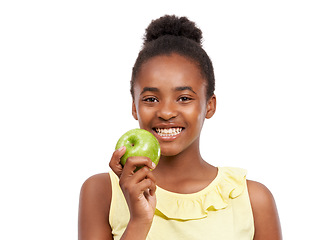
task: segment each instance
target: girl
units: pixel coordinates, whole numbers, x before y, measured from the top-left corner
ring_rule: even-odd
[[[227,240],[231,239],[242,240],[246,239],[263,240],[270,239],[274,240],[281,239],[281,231],[275,203],[272,195],[266,187],[257,182],[246,180],[246,173],[245,169],[212,166],[202,159],[199,148],[200,133],[205,119],[209,119],[214,115],[216,107],[216,98],[214,94],[214,74],[211,60],[201,46],[202,32],[195,24],[184,17],[180,18],[166,15],[152,22],[146,30],[144,45],[133,68],[131,83],[132,105],[132,115],[139,122],[140,128],[150,131],[159,141],[161,148],[161,157],[157,168],[152,164],[151,160],[143,156],[129,158],[123,168],[120,163],[120,158],[126,151],[125,146],[115,151],[109,164],[112,171],[90,177],[82,186],[80,197],[79,216],[79,240],[134,239],[216,239]],[[144,166],[137,171],[134,171],[137,166]]]

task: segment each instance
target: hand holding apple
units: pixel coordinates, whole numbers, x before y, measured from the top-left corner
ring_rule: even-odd
[[[155,193],[156,189],[155,178],[150,170],[155,168],[151,163],[158,164],[160,156],[160,145],[157,139],[148,131],[141,129],[134,129],[127,132],[121,136],[116,145],[116,150],[112,157],[109,165],[114,172],[119,176],[119,184],[122,191],[127,202],[131,217],[128,226],[131,224],[135,225],[143,223],[144,228],[149,232],[154,215],[156,203],[156,197]]]

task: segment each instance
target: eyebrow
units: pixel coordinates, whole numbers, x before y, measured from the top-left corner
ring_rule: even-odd
[[[159,92],[159,89],[154,87],[144,87],[141,93],[139,94],[141,95],[146,92],[148,91],[153,92]]]
[[[188,90],[196,94],[196,93],[193,89],[192,87],[188,86],[180,86],[173,89],[176,91],[181,91]],[[151,92],[160,92],[160,90],[158,88],[154,87],[144,87],[141,93],[139,94],[141,95],[146,92],[150,91]]]
[[[175,91],[180,91],[189,90],[194,93],[196,94],[196,93],[193,89],[192,87],[188,86],[180,86],[182,87],[177,87],[176,86]]]

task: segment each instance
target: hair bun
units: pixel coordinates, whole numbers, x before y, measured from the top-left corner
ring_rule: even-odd
[[[147,26],[146,32],[144,38],[144,44],[152,41],[162,36],[167,35],[180,36],[185,37],[194,41],[201,45],[202,36],[202,32],[197,26],[196,28],[196,24],[185,17],[178,17],[174,15],[166,15],[164,16],[152,21],[148,27]]]

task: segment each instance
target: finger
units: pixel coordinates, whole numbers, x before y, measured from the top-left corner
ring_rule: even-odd
[[[154,184],[150,186],[149,189],[149,194],[152,196],[154,196],[156,191],[156,184]]]
[[[121,174],[122,174],[123,168],[120,162],[120,158],[124,155],[126,151],[126,147],[124,146],[115,151],[114,152],[110,161],[109,164],[110,167],[116,175],[120,178]]]
[[[140,182],[146,178],[148,178],[152,180],[154,182],[156,182],[156,180],[152,172],[148,167],[144,166],[144,167],[135,172],[135,174],[131,177],[135,180],[132,180],[137,183]]]
[[[153,174],[148,167],[145,166],[136,172],[131,175],[128,176],[124,173],[122,174],[119,182],[120,186],[125,193],[129,188],[138,194],[142,194],[145,190],[148,194],[149,193],[149,189],[147,188],[143,189],[139,188],[141,187],[140,183],[146,180],[152,182],[151,187],[151,194],[154,195],[155,189],[155,178]],[[144,187],[143,184],[142,187]]]
[[[133,174],[137,167],[143,167],[145,166],[149,168],[150,169],[155,169],[156,166],[149,158],[145,157],[129,157],[127,160],[125,165],[123,169],[123,174],[129,175],[133,175]]]
[[[155,182],[148,178],[145,179],[137,184],[137,188],[142,192],[145,194],[148,193],[151,195],[154,195],[156,189],[156,185]]]

